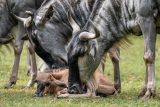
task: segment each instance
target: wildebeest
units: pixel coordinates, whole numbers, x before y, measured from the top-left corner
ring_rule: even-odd
[[[25,31],[25,30],[22,23],[17,21],[13,16],[11,13],[13,13],[20,16],[25,17],[26,17],[25,11],[28,10],[33,12],[39,7],[43,0],[0,0],[0,43],[5,43],[9,42],[13,39],[12,37],[8,37],[8,35],[13,27],[18,26],[18,31],[15,40],[14,45],[13,43],[15,58],[14,63],[11,76],[9,81],[6,86],[9,87],[16,83],[18,73],[18,69],[19,65],[20,55],[22,51],[23,44],[23,40],[20,40],[24,37]],[[29,51],[31,55],[32,63],[33,66],[31,70],[32,71],[31,76],[31,80],[28,84],[28,86],[32,85],[33,83],[33,81],[36,75],[36,66],[35,57],[33,49],[29,43]]]
[[[72,35],[73,30],[68,20],[68,12],[71,12],[71,14],[75,20],[79,25],[82,28],[84,26],[88,19],[92,9],[93,3],[94,5],[95,0],[86,1],[86,0],[77,1],[65,0],[60,1],[58,0],[47,0],[49,1],[45,1],[37,12],[34,17],[33,26],[31,29],[32,31],[32,39],[34,43],[36,53],[52,68],[67,67],[68,65],[67,54],[67,50],[66,48],[69,42]],[[116,66],[114,66],[115,70],[115,77],[117,89],[120,89],[119,66],[119,60],[113,55],[111,55],[112,60]],[[75,93],[78,91],[74,91],[75,87],[76,86],[72,83],[78,84],[73,81],[79,81],[79,73],[75,69],[73,70],[77,73],[73,75],[70,72],[69,75],[76,77],[75,79],[69,78],[69,92],[71,93]],[[69,63],[69,65],[74,65],[74,63]],[[119,77],[117,79],[116,75],[117,76]]]
[[[36,93],[35,91],[35,96],[39,96],[38,97],[48,94],[55,96],[62,97],[67,97],[69,95],[67,91],[68,86],[68,82],[69,70],[67,69],[57,69],[59,70],[54,69],[56,70],[51,70],[43,72],[37,74],[37,77],[35,81],[36,81],[38,85],[37,86]],[[74,95],[72,93],[72,97],[88,97],[91,95],[89,94],[94,94],[94,97],[96,97],[96,95],[95,95],[97,92],[97,94],[105,96],[109,95],[113,95],[116,91],[116,88],[115,90],[114,86],[110,80],[104,76],[103,72],[101,66],[102,68],[101,64],[94,73],[94,78],[98,85],[97,87],[96,93],[89,93],[91,92],[88,92],[84,94]],[[92,81],[87,81],[90,82]],[[86,87],[89,88],[91,87]]]
[[[146,66],[146,75],[144,87],[141,93],[140,92],[140,97],[144,100],[145,100],[153,96],[155,96],[155,69],[154,65],[155,61],[155,51],[156,35],[156,31],[158,34],[160,23],[159,25],[160,17],[159,19],[160,5],[160,1],[158,0],[97,0],[96,4],[95,2],[94,8],[90,17],[84,27],[80,30],[74,30],[77,31],[74,35],[75,35],[69,46],[69,58],[73,58],[77,59],[77,68],[74,69],[80,68],[79,69],[80,72],[89,72],[91,76],[99,64],[102,57],[107,50],[115,43],[121,40],[123,41],[128,33],[132,33],[137,35],[142,34],[143,34],[145,43],[144,41],[145,46],[144,51],[144,59]],[[95,51],[93,55],[89,54],[94,50]],[[81,60],[85,63],[78,64]],[[89,80],[89,75],[88,78]]]

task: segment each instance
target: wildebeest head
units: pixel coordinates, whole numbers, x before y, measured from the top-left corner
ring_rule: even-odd
[[[49,67],[53,68],[66,67],[67,65],[67,53],[65,47],[68,43],[69,39],[71,36],[72,29],[71,28],[67,22],[68,21],[67,18],[65,9],[62,9],[62,6],[57,3],[55,3],[54,13],[52,10],[49,9],[52,9],[52,3],[49,2],[54,0],[45,0],[42,5],[34,14],[32,26],[32,38],[35,45],[35,50],[40,57],[49,65]],[[42,22],[47,21],[44,23]]]
[[[36,78],[35,82],[37,82],[37,89],[34,96],[37,97],[41,97],[45,94],[55,95],[53,96],[57,95],[58,91],[63,90],[65,88],[67,88],[67,85],[63,82],[55,78],[57,77],[54,77],[54,74],[53,76],[51,72],[48,73],[42,72],[40,74],[39,72]]]
[[[0,39],[2,38],[8,40],[6,39],[8,34],[13,26],[14,26],[15,22],[14,18],[12,17],[8,6],[9,6],[9,3],[6,2],[6,0],[1,0],[0,3],[0,28],[1,26],[0,31]],[[1,43],[1,40],[0,41]],[[3,40],[2,41],[3,43]]]
[[[93,23],[89,20],[90,21],[86,22],[92,24],[94,33],[88,32],[85,30],[85,26],[84,28],[80,30],[78,26],[72,18],[73,17],[69,17],[69,20],[71,25],[73,29],[73,37],[68,47],[68,56],[69,60],[77,60],[78,67],[80,75],[82,82],[86,82],[93,73],[97,67],[98,66],[98,62],[100,62],[98,50],[98,45],[97,40],[94,39],[100,36],[100,32],[99,31]]]
[[[44,59],[47,64],[52,68],[66,67],[67,65],[67,54],[65,47],[68,43],[69,40],[71,36],[71,26],[66,22],[68,21],[67,18],[65,9],[61,8],[64,6],[62,6],[57,3],[53,4],[56,5],[53,10],[52,2],[54,2],[54,0],[46,0],[42,5],[37,11],[34,17],[33,21],[33,25],[32,29],[35,35],[35,39],[34,37],[33,40],[36,45],[36,51],[41,58]],[[40,48],[42,50],[41,53],[39,53]],[[43,50],[44,53],[42,53]]]

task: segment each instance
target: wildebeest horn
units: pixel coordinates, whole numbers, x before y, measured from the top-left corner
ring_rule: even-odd
[[[80,27],[79,26],[68,12],[68,20],[73,30],[73,33],[77,32],[75,31],[80,31]]]
[[[79,38],[80,40],[85,41],[90,39],[94,39],[96,36],[96,34],[88,32],[82,32],[81,34],[80,32]]]
[[[29,27],[31,23],[32,19],[32,17],[30,16],[27,18],[22,18],[18,16],[17,16],[14,14],[12,15],[18,20],[22,22],[23,22],[24,26],[25,27]]]
[[[90,20],[89,20],[93,26],[95,33],[85,32],[80,33],[80,34],[79,36],[80,40],[84,41],[92,39],[94,39],[100,36],[100,32],[99,31],[92,21]]]
[[[25,14],[26,12],[29,16],[33,16],[33,12],[31,11],[25,11]]]

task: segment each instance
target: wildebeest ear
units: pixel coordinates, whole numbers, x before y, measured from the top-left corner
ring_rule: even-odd
[[[74,33],[78,31],[80,31],[80,27],[79,26],[72,17],[70,13],[68,11],[67,17],[68,15],[68,20],[73,30],[73,34]]]

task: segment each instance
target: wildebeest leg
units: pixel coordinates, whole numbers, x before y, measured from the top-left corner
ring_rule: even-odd
[[[31,87],[34,83],[35,78],[36,80],[37,72],[37,68],[36,61],[35,52],[32,45],[31,46],[30,42],[27,42],[27,46],[29,51],[31,62],[31,68],[30,75],[31,73],[31,78],[27,85],[29,87]]]
[[[119,94],[121,91],[121,82],[120,77],[119,62],[120,51],[119,48],[117,46],[113,46],[109,51],[109,55],[111,60],[113,64],[114,72],[114,84],[115,88]]]
[[[27,50],[27,66],[26,64],[27,72],[28,77],[30,75],[31,67],[31,62],[29,50]],[[27,45],[26,47],[28,48]]]
[[[143,34],[145,39],[145,44],[144,55],[144,59],[146,66],[146,71],[147,75],[146,79],[147,81],[145,85],[143,90],[142,91],[141,96],[143,100],[146,100],[153,96],[155,96],[155,90],[156,92],[155,83],[155,52],[156,36],[156,26],[154,21],[155,21],[153,17],[147,17],[149,18],[144,17],[140,17],[139,19],[139,23]]]
[[[12,73],[9,81],[5,86],[5,88],[9,88],[10,87],[14,84],[16,84],[18,72],[19,65],[20,57],[23,47],[23,43],[24,43],[22,39],[21,39],[24,33],[23,25],[19,24],[18,25],[18,34],[16,38],[13,46],[14,52],[15,57],[14,62],[12,69]]]

